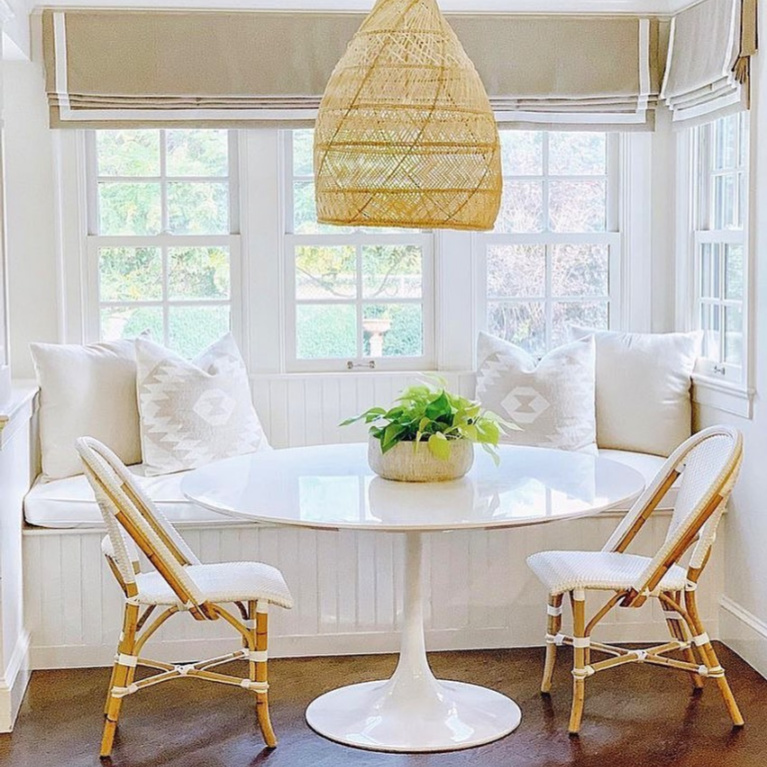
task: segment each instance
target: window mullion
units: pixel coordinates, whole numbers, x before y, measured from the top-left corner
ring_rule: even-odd
[[[551,348],[553,340],[553,311],[552,288],[553,276],[552,272],[553,264],[553,245],[550,244],[545,246],[545,257],[546,261],[545,270],[545,301],[544,305],[545,315],[545,340],[547,349]]]
[[[364,355],[364,340],[363,317],[363,286],[362,263],[362,244],[358,243],[356,247],[357,287],[357,300],[356,304],[357,318],[357,359],[360,360]]]

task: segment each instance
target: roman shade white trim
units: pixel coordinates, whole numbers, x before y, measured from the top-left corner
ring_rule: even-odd
[[[312,124],[327,80],[364,17],[360,14],[297,12],[198,12],[83,10],[45,10],[42,17],[47,89],[53,127],[134,127],[173,123],[243,127],[263,125],[299,127]],[[447,17],[481,75],[500,123],[544,127],[564,125],[597,129],[651,129],[660,87],[657,20],[629,17],[534,16],[503,14],[451,15]]]
[[[756,0],[703,0],[680,13],[672,21],[667,63],[661,95],[672,113],[672,119],[680,128],[712,120],[729,113],[748,108],[749,92],[750,57],[757,52]]]

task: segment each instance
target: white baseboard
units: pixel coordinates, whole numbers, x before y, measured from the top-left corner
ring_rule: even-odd
[[[722,596],[720,602],[720,637],[723,643],[735,652],[763,676],[767,678],[767,623],[762,620],[727,596]]]
[[[4,733],[11,732],[28,684],[30,673],[29,651],[30,639],[29,634],[23,633],[19,637],[8,663],[5,673],[0,679],[0,732]]]
[[[280,658],[394,653],[398,651],[400,638],[397,632],[359,632],[274,637],[270,642],[270,658]],[[543,646],[544,631],[529,630],[514,638],[508,628],[468,629],[454,629],[428,631],[426,635],[427,650],[435,651],[494,649]],[[33,669],[106,667],[112,664],[116,648],[110,645],[58,645],[31,647],[30,662]],[[231,652],[237,640],[216,638],[208,640],[178,640],[150,642],[144,655],[167,662],[190,662]],[[662,641],[667,638],[665,623],[649,622],[641,624],[606,625],[599,633],[599,638],[609,642],[633,642]],[[545,621],[545,614],[541,612],[541,628]]]

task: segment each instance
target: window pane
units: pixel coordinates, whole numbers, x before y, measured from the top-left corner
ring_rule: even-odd
[[[725,298],[732,300],[742,300],[744,296],[744,276],[743,247],[740,245],[725,245]]]
[[[171,306],[168,311],[169,325],[169,343],[171,347],[183,356],[189,358],[196,355],[230,330],[230,306]]]
[[[111,341],[123,338],[134,338],[147,331],[151,334],[151,338],[158,343],[163,343],[164,339],[163,324],[163,313],[161,307],[109,307],[101,309],[101,338],[105,341]]]
[[[487,252],[487,283],[488,297],[493,298],[537,296],[542,298],[545,293],[546,261],[545,245],[504,245],[502,246],[489,246]]]
[[[542,182],[529,181],[505,181],[502,202],[500,213],[495,226],[495,231],[505,233],[534,233],[544,231]]]
[[[549,175],[606,175],[606,134],[602,133],[580,132],[551,132],[549,136]]]
[[[733,115],[721,118],[714,123],[714,150],[713,165],[714,169],[728,169],[736,166],[738,153],[738,115]]]
[[[107,130],[96,132],[96,139],[98,172],[99,176],[160,176],[159,130]]]
[[[573,324],[586,327],[601,329],[608,329],[609,310],[607,302],[596,302],[590,303],[578,302],[553,303],[553,329],[552,346],[557,346],[569,342],[569,326]]]
[[[532,302],[528,303],[516,302],[489,302],[488,307],[488,332],[520,346],[533,355],[541,355],[545,353],[546,349],[545,314],[543,302]]]
[[[296,296],[298,300],[317,299],[342,299],[355,298],[357,294],[357,270],[356,249],[352,246],[323,247],[317,246],[302,246],[295,249],[296,277]]]
[[[174,130],[166,130],[167,176],[211,176],[224,177],[228,175],[228,132],[224,130],[196,129],[190,130]]]
[[[701,297],[715,297],[713,280],[714,274],[712,265],[713,261],[712,245],[708,244],[702,244],[700,254],[700,293]]]
[[[398,305],[394,304],[368,305],[363,307],[363,356],[375,358],[386,357],[416,357],[423,355],[423,332],[422,307],[417,304]]]
[[[606,230],[606,185],[604,181],[551,181],[549,188],[549,207],[550,227],[552,231],[565,233],[602,232]]]
[[[99,233],[103,235],[132,235],[141,236],[158,234],[161,229],[160,183],[125,183],[107,182],[98,184],[99,200]]]
[[[168,252],[169,264],[169,298],[174,299],[228,299],[230,294],[230,262],[228,249],[217,247],[199,248],[184,247],[180,248],[170,248]]]
[[[739,365],[743,365],[743,324],[742,309],[739,307],[725,307],[725,332],[724,361],[730,364]]]
[[[296,325],[297,357],[306,360],[328,358],[352,359],[357,357],[357,319],[355,305],[321,305],[299,304],[296,308]]]
[[[193,183],[171,182],[168,186],[168,211],[170,231],[175,234],[225,234],[229,232],[229,189],[226,183]]]
[[[142,301],[162,299],[162,260],[160,248],[100,248],[99,253],[99,296],[101,301]]]
[[[609,296],[609,248],[604,245],[585,245],[567,244],[552,246],[552,294],[559,297],[572,296]]]
[[[502,155],[503,175],[543,175],[543,133],[538,131],[524,131],[504,130],[500,132]]]
[[[362,262],[363,296],[370,299],[420,298],[422,294],[422,255],[420,246],[397,246],[364,246],[362,250]]]
[[[736,205],[735,206],[737,192],[736,185],[736,179],[734,174],[714,176],[714,228],[718,229],[731,228],[736,228],[738,224],[735,213]]]
[[[314,182],[295,182],[293,186],[293,234],[346,234],[352,232],[352,228],[321,224],[317,223]]]
[[[701,328],[704,332],[704,356],[719,361],[720,357],[720,306],[715,304],[704,304],[701,304]]]
[[[738,115],[739,119],[739,146],[738,163],[740,167],[745,167],[747,163],[749,134],[748,133],[748,122],[746,113],[742,113]]]
[[[313,176],[313,130],[296,130],[292,132],[293,146],[293,172],[294,176]]]

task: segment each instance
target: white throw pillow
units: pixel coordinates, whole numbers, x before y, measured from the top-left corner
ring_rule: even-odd
[[[570,330],[573,338],[583,338],[594,335],[596,342],[597,441],[600,448],[632,451],[667,456],[692,433],[691,377],[702,341],[702,333],[647,334],[600,331],[573,326]]]
[[[82,473],[82,464],[74,446],[76,438],[89,435],[107,444],[128,465],[142,462],[136,394],[136,365],[133,341],[122,341],[84,346],[78,345],[30,344],[40,390],[40,436],[44,479],[48,480],[61,478]]]
[[[227,334],[191,362],[161,346],[143,339],[136,340],[137,380],[141,441],[146,476],[153,476],[192,469],[217,460],[270,448],[253,406],[246,368],[232,334]]]
[[[596,453],[595,390],[595,349],[593,340],[589,338],[554,349],[539,362],[523,349],[496,337],[480,332],[478,349],[477,396],[484,407],[521,427],[522,431],[510,431],[503,441],[507,443]]]

